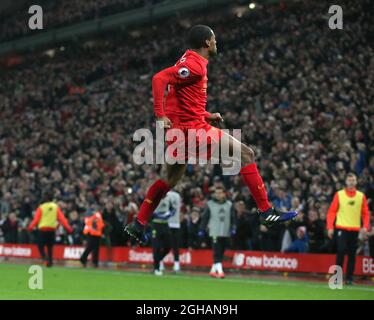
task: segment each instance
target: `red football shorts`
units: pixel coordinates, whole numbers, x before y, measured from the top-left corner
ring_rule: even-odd
[[[208,161],[211,159],[212,155],[218,146],[221,138],[223,134],[221,130],[212,126],[206,122],[200,121],[190,122],[187,124],[177,124],[173,122],[173,127],[167,130],[166,134],[167,148],[166,157],[175,161],[183,161],[189,163],[204,163],[204,160]]]

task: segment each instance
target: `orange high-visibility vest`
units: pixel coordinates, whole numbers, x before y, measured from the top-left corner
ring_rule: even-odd
[[[88,217],[85,218],[85,226],[83,232],[85,234],[89,234],[93,236],[101,236],[104,226],[105,225],[100,212],[97,212],[92,215]]]

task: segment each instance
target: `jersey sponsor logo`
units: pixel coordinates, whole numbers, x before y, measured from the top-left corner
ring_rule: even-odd
[[[189,68],[188,70],[186,67],[183,67],[178,70],[178,75],[182,78],[187,78],[190,74]]]

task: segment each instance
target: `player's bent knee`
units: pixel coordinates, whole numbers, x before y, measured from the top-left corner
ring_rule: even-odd
[[[174,188],[177,184],[178,181],[174,180],[170,179],[172,180],[168,180],[167,182],[170,188]]]
[[[170,176],[172,177],[167,177],[167,179],[165,180],[169,186],[170,188],[174,188],[177,184],[180,179],[179,175],[178,177],[176,176]]]

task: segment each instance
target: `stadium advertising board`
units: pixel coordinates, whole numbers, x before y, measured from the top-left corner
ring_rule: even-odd
[[[228,250],[225,254],[224,262],[223,264],[225,268],[248,270],[290,272],[313,273],[328,273],[329,267],[335,264],[336,255],[328,254],[286,254],[275,252],[247,251],[236,251]],[[153,259],[152,250],[149,248],[132,248],[114,247],[110,249],[102,247],[100,253],[100,262],[107,262],[136,264],[153,264]],[[209,250],[190,250],[182,249],[180,255],[180,262],[182,266],[197,268],[202,267],[210,267],[212,260],[212,252]],[[36,245],[18,244],[0,244],[0,257],[6,257],[32,259],[36,259],[40,257]],[[78,246],[69,246],[57,245],[54,249],[54,258],[58,260],[78,260],[84,250],[84,247]],[[364,256],[358,256],[356,262],[355,275],[361,275],[374,276],[374,262],[372,258]],[[172,264],[173,260],[172,255],[168,254],[164,259],[165,265]]]

